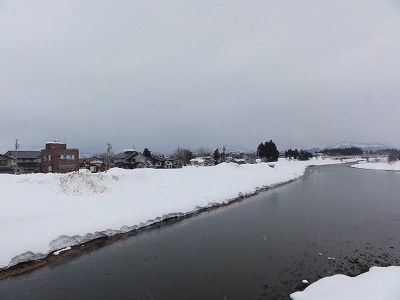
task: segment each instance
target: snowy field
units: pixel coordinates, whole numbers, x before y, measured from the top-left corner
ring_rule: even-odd
[[[262,163],[251,165],[221,164],[214,167],[189,167],[166,170],[140,169],[131,170],[113,169],[106,173],[91,174],[85,171],[63,174],[0,175],[0,185],[3,192],[0,201],[0,238],[3,242],[0,252],[0,269],[8,268],[20,262],[42,258],[54,251],[56,255],[74,245],[81,244],[99,237],[110,236],[139,228],[168,218],[192,213],[202,208],[210,207],[228,202],[242,195],[249,195],[261,188],[270,187],[301,177],[308,165],[320,165],[341,163],[340,161],[316,159],[304,162],[281,159],[273,164]],[[400,299],[400,270],[395,268],[374,268],[369,272],[354,278],[338,275],[322,279],[311,285],[305,291],[292,294],[292,299],[354,299],[363,294],[353,294],[374,287],[382,293],[383,290],[370,282],[385,282],[388,291],[398,298],[377,298],[382,299]],[[343,291],[343,294],[334,294],[331,289]],[[398,283],[394,286],[388,286],[394,279]],[[378,299],[361,296],[359,299]],[[328,295],[341,295],[332,298]]]
[[[375,161],[365,162],[367,161],[359,162],[359,164],[352,165],[352,167],[356,168],[373,170],[392,171],[400,171],[400,161],[397,161],[391,164],[387,163],[387,158],[381,158],[383,159],[378,159]]]

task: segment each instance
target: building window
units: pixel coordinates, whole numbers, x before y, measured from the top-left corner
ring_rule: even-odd
[[[48,166],[48,172],[52,172],[52,166]]]
[[[2,166],[6,166],[7,164],[7,160],[0,160],[0,165]]]

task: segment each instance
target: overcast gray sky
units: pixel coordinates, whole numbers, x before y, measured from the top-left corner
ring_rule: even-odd
[[[0,149],[10,149],[18,137],[22,149],[41,148],[47,142],[57,138],[84,152],[105,151],[107,141],[112,144],[116,152],[133,146],[141,152],[145,146],[155,152],[171,152],[179,146],[194,149],[203,146],[214,149],[223,145],[234,145],[254,150],[260,142],[273,139],[279,148],[294,145],[327,144],[343,141],[381,143],[400,148],[400,1],[378,0],[295,1],[279,0],[240,1],[236,0],[169,1],[151,0],[106,1],[102,0],[62,0],[8,1],[0,0],[0,68],[1,126]]]

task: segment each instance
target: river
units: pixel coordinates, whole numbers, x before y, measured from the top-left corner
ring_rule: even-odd
[[[303,279],[313,282],[322,277],[338,273],[356,275],[373,266],[398,265],[400,260],[400,226],[399,173],[362,170],[350,168],[348,164],[309,168],[303,178],[289,184],[272,189],[228,206],[201,213],[192,217],[168,221],[135,233],[124,238],[81,253],[72,257],[65,257],[27,274],[0,281],[0,299],[230,299],[289,299],[289,294],[304,287]]]

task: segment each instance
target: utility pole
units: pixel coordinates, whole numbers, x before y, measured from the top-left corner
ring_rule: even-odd
[[[107,145],[106,160],[106,172],[110,167],[110,158],[111,154],[112,146],[109,142]]]
[[[15,175],[19,174],[18,173],[18,149],[20,145],[19,146],[18,141],[16,138],[15,145]]]

